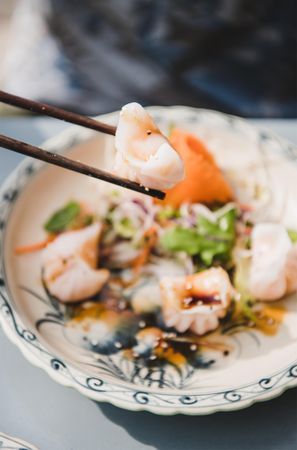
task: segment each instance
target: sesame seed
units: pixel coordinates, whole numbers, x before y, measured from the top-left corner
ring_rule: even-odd
[[[144,190],[148,192],[149,190],[149,188],[148,187],[143,188],[146,189]]]
[[[168,343],[166,342],[162,342],[161,347],[164,349],[168,348]]]
[[[193,351],[197,350],[197,345],[196,344],[192,344],[190,347],[191,350]]]
[[[142,328],[144,328],[146,325],[145,321],[141,320],[139,323],[139,327]]]
[[[122,349],[122,344],[121,343],[117,341],[118,342],[114,342],[116,343],[114,344],[116,348],[120,349],[121,347]]]
[[[155,355],[151,355],[149,359],[152,360],[156,360],[157,358],[157,356]]]

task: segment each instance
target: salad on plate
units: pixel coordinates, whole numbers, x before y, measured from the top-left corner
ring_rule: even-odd
[[[40,250],[41,280],[55,308],[63,308],[67,330],[80,336],[83,347],[104,355],[119,354],[128,361],[151,367],[171,366],[179,370],[186,365],[194,369],[211,367],[215,360],[202,358],[205,352],[213,351],[227,357],[232,350],[228,337],[249,329],[270,335],[276,334],[286,312],[281,300],[287,295],[297,290],[297,232],[274,221],[260,221],[252,201],[248,204],[242,204],[238,201],[233,185],[221,171],[212,154],[198,137],[172,124],[168,138],[162,135],[150,116],[140,105],[134,103],[125,106],[121,113],[115,141],[116,151],[114,170],[119,174],[147,186],[166,190],[166,201],[157,201],[144,195],[108,188],[100,192],[97,207],[91,202],[72,199],[49,217],[44,226],[46,236],[44,241],[17,248],[18,255]]]

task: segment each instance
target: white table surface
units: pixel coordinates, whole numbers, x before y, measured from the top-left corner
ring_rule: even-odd
[[[141,412],[128,412],[107,404],[97,404],[84,397],[74,390],[60,386],[41,370],[30,365],[15,346],[9,342],[0,328],[0,431],[18,437],[34,444],[41,450],[142,450],[146,449],[171,450],[297,450],[297,389],[291,389],[278,398],[267,402],[256,404],[245,410],[205,416],[190,417],[184,416],[163,417]],[[50,119],[31,118],[19,119],[1,118],[0,123],[0,134],[6,134],[36,144],[64,129],[67,125]],[[277,133],[297,143],[297,120],[252,120],[256,125],[268,127]],[[23,157],[0,149],[0,183],[9,174]]]

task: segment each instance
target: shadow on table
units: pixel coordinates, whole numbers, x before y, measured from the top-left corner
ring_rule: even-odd
[[[278,398],[270,401],[256,404],[247,409],[234,412],[222,413],[206,416],[158,416],[145,412],[132,412],[120,409],[108,404],[97,403],[98,407],[107,418],[125,429],[133,438],[146,445],[150,445],[159,450],[193,450],[197,449],[206,450],[218,449],[263,450],[292,450],[297,448],[297,389],[291,389]]]

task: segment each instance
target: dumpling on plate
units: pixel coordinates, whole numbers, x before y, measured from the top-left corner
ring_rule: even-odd
[[[70,302],[81,301],[94,295],[99,292],[109,277],[109,271],[105,269],[96,269],[98,261],[98,246],[100,237],[102,230],[102,225],[97,222],[87,227],[79,230],[66,232],[60,235],[43,250],[42,257],[43,278],[50,293],[63,302]]]
[[[179,155],[156,125],[146,110],[139,103],[129,103],[122,108],[120,115],[115,137],[115,146],[117,151],[115,159],[114,170],[117,174],[132,181],[138,182],[146,187],[158,189],[167,189],[172,187],[184,179],[184,165],[182,160]]]
[[[226,313],[232,297],[235,296],[235,291],[230,282],[227,272],[220,268],[212,268],[201,272],[183,277],[177,277],[173,278],[169,277],[163,278],[160,283],[162,298],[162,303],[163,315],[166,326],[170,327],[174,327],[177,331],[182,333],[189,329],[198,335],[202,335],[217,328],[219,324],[219,319],[224,317]]]
[[[252,256],[250,272],[250,291],[253,297],[260,300],[269,301],[280,299],[286,294],[294,292],[297,288],[297,246],[293,245],[284,226],[280,224],[268,223],[258,223],[253,229],[251,237],[252,249]]]

